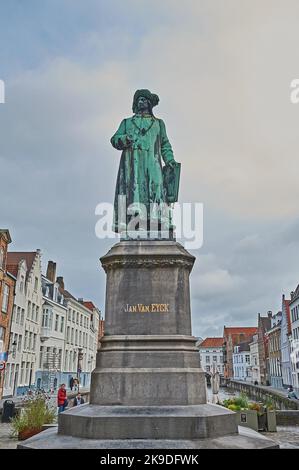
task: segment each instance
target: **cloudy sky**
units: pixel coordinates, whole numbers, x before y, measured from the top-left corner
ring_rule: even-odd
[[[25,0],[0,1],[0,78],[6,83],[6,103],[0,105],[0,227],[10,228],[14,250],[42,249],[44,266],[49,258],[57,261],[59,274],[65,277],[66,287],[77,296],[91,299],[104,309],[105,277],[97,260],[111,247],[111,241],[97,239],[95,235],[95,207],[100,202],[113,200],[116,175],[120,156],[110,145],[110,139],[121,119],[131,115],[132,96],[136,88],[149,88],[161,97],[156,114],[164,119],[176,158],[183,165],[180,194],[180,201],[204,203],[204,243],[202,248],[192,252],[197,258],[191,280],[194,335],[201,336],[222,334],[223,325],[255,325],[258,311],[264,314],[269,310],[279,310],[283,292],[288,296],[299,281],[299,106],[290,102],[290,82],[299,76],[297,46],[299,42],[299,5],[297,0],[166,0]]]

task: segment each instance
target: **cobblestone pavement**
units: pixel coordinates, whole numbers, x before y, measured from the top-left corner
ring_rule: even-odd
[[[271,433],[267,432],[262,434],[279,444],[281,449],[295,448],[299,448],[299,426],[277,426],[277,433]],[[11,427],[9,423],[0,423],[0,449],[16,449],[18,441],[16,438],[11,438]]]
[[[0,423],[0,449],[15,449],[17,446],[18,440],[15,438],[11,438],[11,425],[8,423]]]
[[[299,448],[299,426],[277,426],[277,432],[271,433],[270,432],[260,433],[262,434],[279,444],[281,449]]]

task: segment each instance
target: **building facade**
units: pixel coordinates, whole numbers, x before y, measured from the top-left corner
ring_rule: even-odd
[[[260,376],[260,380],[262,385],[270,385],[270,373],[269,369],[268,346],[268,338],[266,334],[271,328],[272,311],[268,311],[267,316],[262,317],[260,313],[258,315],[258,346],[259,354]]]
[[[282,297],[282,307],[281,330],[281,366],[283,385],[285,387],[289,387],[292,383],[292,378],[291,355],[291,348],[292,330],[291,325],[290,304],[290,300],[285,299],[284,294]]]
[[[251,379],[252,383],[257,385],[260,384],[260,372],[259,359],[258,340],[258,336],[257,334],[253,336],[253,340],[252,341],[249,345],[250,351],[250,359],[251,375]]]
[[[267,334],[268,342],[267,340],[268,345],[269,365],[270,385],[276,388],[283,388],[283,383],[281,363],[281,327],[282,313],[281,311],[276,314],[272,316],[271,323],[271,329],[267,331],[266,336]]]
[[[49,261],[48,263],[46,276],[42,275],[42,283],[43,301],[41,322],[40,349],[40,354],[37,373],[35,379],[37,388],[47,390],[56,390],[62,382],[65,345],[66,324],[67,310],[64,297],[60,292],[58,282],[56,282],[56,263]]]
[[[295,291],[291,293],[291,299],[289,304],[291,317],[291,351],[290,355],[291,359],[292,377],[292,384],[299,392],[299,284]]]
[[[7,264],[8,246],[11,242],[11,239],[9,231],[5,229],[0,229],[0,368],[0,400],[3,396],[4,385],[7,375],[7,364],[10,348],[10,327],[12,318],[15,286],[15,278],[11,275],[7,269]]]
[[[4,396],[9,397],[23,394],[35,384],[35,378],[36,366],[39,360],[40,322],[42,307],[41,259],[40,250],[33,252],[9,252],[7,260],[9,270],[15,277],[16,281],[13,312],[10,330],[10,346],[11,352],[8,358],[5,382],[4,385]]]
[[[95,367],[96,361],[96,354],[98,349],[99,339],[99,326],[100,314],[98,309],[92,310],[85,305],[83,299],[77,299],[64,289],[63,279],[61,277],[60,282],[60,286],[65,296],[65,303],[67,310],[65,354],[63,381],[69,387],[71,378],[78,378],[79,382],[82,387],[90,387],[91,373]]]
[[[223,339],[223,352],[224,370],[224,374],[225,378],[234,378],[233,357],[234,347],[246,341],[251,342],[253,337],[257,332],[257,327],[228,327],[224,326]]]
[[[208,337],[202,341],[197,345],[200,355],[201,367],[207,374],[211,374],[213,362],[217,365],[217,369],[221,376],[224,374],[223,351],[223,337]]]
[[[248,340],[247,342],[243,342],[236,346],[234,346],[233,357],[233,375],[234,373],[233,379],[241,381],[252,381],[251,373],[250,356],[250,343]]]

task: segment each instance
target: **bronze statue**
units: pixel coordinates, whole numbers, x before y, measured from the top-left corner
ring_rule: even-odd
[[[128,223],[128,217],[119,221],[119,197],[125,197],[126,208],[131,205],[142,205],[146,210],[146,215],[141,216],[149,222],[155,221],[159,223],[161,227],[171,229],[172,225],[170,211],[165,210],[165,206],[169,209],[169,204],[177,200],[180,165],[174,159],[172,148],[167,136],[165,125],[162,119],[155,117],[152,110],[159,103],[159,97],[148,90],[144,89],[135,91],[133,102],[133,117],[127,118],[122,121],[117,131],[111,139],[112,147],[122,151],[116,186],[114,208],[114,232],[124,232]],[[160,210],[163,205],[164,210]]]

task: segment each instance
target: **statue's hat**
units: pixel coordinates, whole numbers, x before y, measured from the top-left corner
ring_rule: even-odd
[[[155,94],[151,93],[148,89],[140,89],[135,92],[133,100],[133,104],[132,108],[134,113],[136,113],[137,109],[137,102],[140,97],[144,97],[150,101],[152,107],[156,106],[159,102],[159,98],[157,94]]]

